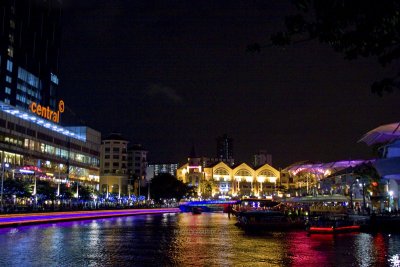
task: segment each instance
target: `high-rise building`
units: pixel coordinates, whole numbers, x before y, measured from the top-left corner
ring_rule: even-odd
[[[223,134],[225,135],[221,136],[216,139],[217,143],[217,158],[221,159],[219,160],[225,162],[226,162],[232,165],[233,165],[234,160],[233,159],[233,139],[228,137],[227,134]]]
[[[268,165],[272,166],[272,155],[267,153],[265,150],[260,150],[258,153],[253,155],[253,164],[255,167],[260,166],[267,164],[270,164]]]
[[[140,144],[135,144],[128,147],[128,171],[130,175],[141,179],[141,180],[145,180],[146,176],[146,169],[148,164],[147,159],[147,155],[148,151]],[[145,184],[144,182],[143,185]]]
[[[99,181],[100,150],[101,134],[97,131],[84,126],[65,127],[60,124],[60,114],[64,112],[64,102],[57,99],[58,77],[58,59],[61,36],[60,27],[61,1],[53,0],[1,0],[0,5],[0,152],[1,162],[6,162],[9,167],[5,170],[4,177],[19,177],[32,176],[43,178],[58,184],[75,182],[98,187]]]
[[[178,167],[178,164],[176,163],[152,163],[154,164],[149,164],[147,168],[147,178],[148,176],[151,180],[154,176],[160,175],[158,174],[166,173],[176,176],[176,171]]]
[[[127,149],[128,141],[121,134],[117,133],[113,133],[102,140],[101,148],[100,173],[100,184],[101,192],[107,194],[107,198],[110,193],[117,194],[119,198],[122,194],[126,194],[128,191],[128,164],[127,166],[128,158]]]
[[[0,100],[7,104],[27,110],[32,102],[37,103],[44,107],[48,107],[52,110],[56,110],[57,102],[58,74],[58,61],[61,35],[60,30],[61,1],[53,0],[37,0],[33,1],[29,0],[5,0],[0,2],[0,40]]]

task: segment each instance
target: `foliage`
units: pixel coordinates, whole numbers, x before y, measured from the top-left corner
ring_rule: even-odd
[[[4,179],[4,188],[3,192],[5,196],[10,197],[12,196],[10,195],[14,195],[17,197],[30,197],[32,193],[32,191],[30,187],[31,185],[28,180],[17,178],[15,179]]]
[[[36,185],[37,195],[41,196],[40,197],[40,198],[45,199],[54,200],[56,196],[56,188],[53,183],[52,183],[48,181],[36,179]]]
[[[383,66],[392,63],[400,58],[400,1],[394,0],[371,1],[354,0],[350,1],[342,0],[292,0],[292,2],[298,10],[298,14],[287,16],[285,20],[286,30],[281,32],[274,33],[270,39],[273,45],[284,46],[296,43],[315,39],[322,43],[330,45],[334,50],[344,54],[345,58],[350,60],[362,57],[370,57],[377,58],[378,62]],[[395,88],[400,88],[399,78],[399,74],[393,77],[388,77],[380,81],[375,82],[371,88],[374,93],[381,95],[385,92],[391,92]],[[249,45],[249,50],[254,51],[260,51],[262,46],[258,44]]]
[[[379,184],[380,178],[380,177],[376,170],[372,165],[372,163],[361,163],[363,164],[356,166],[354,172],[355,176],[359,178],[361,182],[365,183],[367,185],[368,189],[372,191],[376,191],[378,189],[372,185],[375,183]]]
[[[190,194],[191,190],[189,186],[176,178],[176,177],[169,174],[164,174],[164,173],[156,176],[152,179],[150,187],[150,193],[152,198],[156,201],[160,201],[160,199],[169,199],[174,198],[178,200],[178,201],[182,198],[188,194]]]
[[[205,198],[210,198],[212,195],[212,190],[216,185],[216,183],[212,180],[203,180],[201,183],[202,193],[202,197]]]

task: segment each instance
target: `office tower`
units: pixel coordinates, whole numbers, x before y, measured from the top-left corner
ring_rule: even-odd
[[[22,109],[28,109],[31,102],[35,102],[44,107],[48,107],[53,110],[57,110],[57,90],[59,82],[58,77],[58,60],[61,36],[60,29],[61,5],[61,1],[51,0],[1,0],[0,6],[0,101]]]
[[[227,134],[224,134],[224,135],[217,138],[217,158],[219,158],[221,162],[222,161],[226,162],[233,163],[233,139],[228,137]]]

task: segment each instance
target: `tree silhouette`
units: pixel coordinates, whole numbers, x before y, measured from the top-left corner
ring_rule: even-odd
[[[160,199],[169,199],[174,198],[179,200],[189,193],[191,192],[190,187],[175,177],[175,176],[165,173],[156,176],[151,180],[150,193],[152,198],[156,201],[160,201]]]
[[[383,66],[387,66],[400,58],[400,1],[394,0],[383,0],[379,1],[367,0],[292,0],[292,2],[298,10],[298,14],[287,16],[285,19],[286,30],[281,32],[276,32],[270,37],[271,45],[284,46],[315,39],[322,43],[328,44],[336,51],[344,54],[345,58],[351,60],[361,57],[374,57]],[[371,88],[373,92],[381,96],[385,92],[392,92],[394,88],[400,89],[400,74],[398,73],[394,76],[385,78],[372,84]],[[251,51],[260,51],[264,46],[257,44],[252,44],[247,48]]]

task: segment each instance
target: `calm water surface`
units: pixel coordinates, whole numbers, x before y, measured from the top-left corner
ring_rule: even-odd
[[[303,231],[257,235],[245,234],[234,225],[235,220],[222,213],[204,213],[200,215],[193,215],[189,212],[179,214],[149,215],[50,224],[0,229],[0,266],[303,266],[400,266],[400,235],[380,234],[373,235],[369,234],[316,235],[308,236]]]

